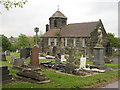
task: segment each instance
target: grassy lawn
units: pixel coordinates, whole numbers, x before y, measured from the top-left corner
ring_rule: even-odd
[[[116,77],[118,77],[118,71],[109,71],[104,73],[92,75],[93,76],[83,77],[85,78],[81,77],[74,76],[63,74],[57,73],[53,70],[44,70],[40,73],[42,73],[48,76],[52,82],[50,83],[42,84],[40,85],[32,83],[24,82],[17,82],[3,85],[3,88],[79,88],[84,86],[88,86],[100,83],[101,82],[106,82],[115,78]],[[9,56],[7,56],[7,61],[4,61],[0,62],[4,65],[7,65],[9,68],[10,72],[14,77],[18,71],[19,70],[13,69],[12,70],[12,66],[9,63],[9,62],[11,59],[12,58]],[[109,67],[114,67],[114,68],[118,67],[118,64],[114,63],[110,64],[105,64]],[[12,53],[12,55],[10,56],[15,56],[19,57],[20,55],[17,53]],[[39,61],[41,62],[51,60],[55,61],[52,59],[43,59]],[[88,59],[87,61],[87,65],[88,64],[92,65],[92,61],[91,63]],[[24,62],[30,63],[29,62],[30,60],[29,59]]]
[[[41,85],[31,83],[23,82],[17,82],[9,84],[3,85],[3,88],[79,88],[84,86],[88,86],[102,82],[106,82],[114,78],[114,77],[118,77],[118,71],[110,71],[102,74],[98,74],[91,76],[82,78],[82,77],[71,76],[69,75],[62,74],[56,73],[53,71],[44,71],[46,72],[41,72],[47,75],[50,79],[52,82],[53,80],[53,82],[45,84],[41,84]]]

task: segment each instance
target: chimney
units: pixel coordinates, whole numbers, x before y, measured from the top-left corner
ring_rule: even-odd
[[[49,31],[49,26],[50,25],[46,24],[46,32]]]

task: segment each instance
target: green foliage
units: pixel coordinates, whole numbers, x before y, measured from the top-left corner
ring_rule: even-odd
[[[33,36],[34,44],[36,44],[36,40],[39,41],[40,41],[40,36],[39,35],[37,36],[35,35]]]
[[[111,33],[109,33],[107,34],[108,40],[108,41],[112,47],[119,47],[120,45],[120,38],[115,37],[115,35]]]
[[[60,31],[55,31],[55,33],[58,37],[60,35]]]
[[[30,47],[30,42],[29,38],[25,35],[24,34],[20,34],[18,40],[17,44],[18,44],[19,49],[22,48]]]
[[[17,1],[15,0],[14,1],[8,0],[0,0],[0,4],[2,5],[8,10],[11,8],[15,7],[16,9],[17,6],[21,8],[23,8],[23,5],[27,3],[25,2],[29,2],[26,0]]]
[[[3,51],[8,50],[10,50],[11,46],[11,44],[9,40],[6,36],[2,35],[0,35],[0,37],[2,40],[2,47]]]

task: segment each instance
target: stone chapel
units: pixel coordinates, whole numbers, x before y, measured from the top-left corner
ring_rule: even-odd
[[[100,18],[98,21],[90,22],[77,23],[67,24],[67,18],[61,11],[57,10],[49,19],[49,26],[47,23],[46,28],[46,32],[41,38],[41,51],[50,55],[55,55],[56,53],[60,53],[59,51],[61,48],[64,52],[64,54],[67,54],[67,48],[72,48],[76,49],[76,52],[80,52],[81,54],[83,53],[87,55],[93,54],[93,50],[98,40],[98,30],[101,30],[102,34],[102,44],[104,48],[106,48],[107,42],[107,35],[103,24]]]

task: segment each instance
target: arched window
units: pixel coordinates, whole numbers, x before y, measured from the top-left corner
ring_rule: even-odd
[[[54,23],[54,27],[57,27],[57,21],[55,19]]]

